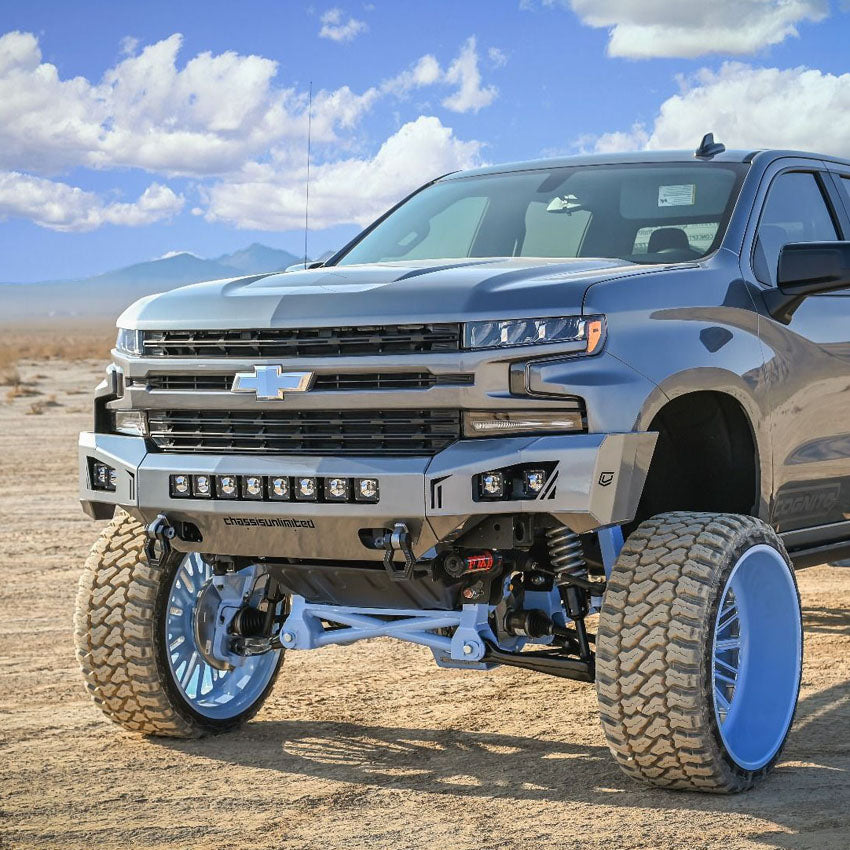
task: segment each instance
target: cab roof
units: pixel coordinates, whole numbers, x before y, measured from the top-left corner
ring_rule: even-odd
[[[750,163],[756,160],[765,161],[790,157],[812,159],[850,167],[850,160],[809,152],[776,149],[774,150],[726,150],[711,157],[696,158],[693,150],[659,151],[643,151],[623,153],[585,154],[563,157],[541,159],[495,165],[451,173],[440,179],[449,180],[484,175],[563,167],[614,164],[673,163],[693,162],[722,163]]]

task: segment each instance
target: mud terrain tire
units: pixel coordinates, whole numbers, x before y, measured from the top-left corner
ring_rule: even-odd
[[[723,740],[715,706],[714,640],[719,608],[735,565],[753,547],[772,547],[781,559],[761,548],[773,562],[775,571],[783,573],[786,624],[799,621],[799,596],[788,556],[778,535],[762,521],[743,515],[679,512],[659,515],[641,524],[628,538],[612,570],[601,613],[597,643],[597,687],[602,723],[612,753],[626,775],[666,788],[732,793],[748,789],[771,769],[780,756],[789,729],[777,724],[778,751],[759,769],[748,769],[735,760]],[[799,653],[789,663],[784,692],[789,728],[799,690],[799,667],[802,656],[802,629],[790,628],[786,654]],[[790,584],[783,570],[783,560],[790,573]],[[793,664],[797,664],[796,686],[793,679]]]
[[[74,621],[76,652],[88,690],[94,701],[111,720],[129,730],[147,735],[177,738],[196,738],[207,734],[228,731],[240,725],[256,713],[274,685],[280,662],[261,696],[246,710],[234,717],[222,720],[205,717],[194,710],[180,694],[173,680],[166,653],[162,614],[174,575],[179,566],[152,568],[143,554],[144,529],[141,523],[119,508],[91,550],[79,582]]]

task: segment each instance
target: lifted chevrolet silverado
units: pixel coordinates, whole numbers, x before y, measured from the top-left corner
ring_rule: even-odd
[[[850,556],[850,163],[826,156],[784,151],[727,151],[709,135],[694,153],[647,153],[540,161],[451,174],[426,184],[317,268],[199,284],[139,300],[120,317],[113,361],[96,392],[94,430],[80,437],[80,484],[83,507],[95,519],[113,518],[92,550],[80,584],[76,621],[77,652],[90,693],[110,719],[146,735],[190,737],[233,729],[256,712],[272,689],[285,654],[385,635],[428,647],[439,666],[486,671],[501,664],[596,684],[602,722],[613,756],[628,775],[665,787],[732,793],[749,788],[777,762],[794,716],[802,666],[801,610],[793,569]]]

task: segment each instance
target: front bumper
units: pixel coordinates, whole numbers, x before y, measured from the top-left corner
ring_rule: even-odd
[[[81,503],[88,514],[98,518],[110,515],[117,504],[148,523],[163,513],[173,522],[195,524],[202,540],[174,539],[173,544],[178,550],[255,557],[305,558],[343,560],[380,560],[384,555],[363,543],[365,531],[391,527],[395,521],[405,521],[411,533],[414,554],[419,558],[450,533],[481,517],[499,514],[535,513],[552,515],[579,533],[630,521],[635,515],[657,437],[654,432],[526,437],[461,440],[431,458],[363,457],[300,457],[184,454],[148,452],[143,438],[83,432],[79,442]],[[212,500],[171,497],[168,476],[175,473],[206,474],[372,477],[380,480],[380,501],[375,504]],[[519,464],[549,464],[555,483],[534,500],[475,501],[474,480],[478,474]],[[90,470],[93,461],[105,462],[116,470],[114,492],[93,489]]]

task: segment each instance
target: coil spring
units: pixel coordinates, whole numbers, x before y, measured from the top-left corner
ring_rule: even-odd
[[[583,547],[579,535],[566,526],[560,526],[546,530],[547,544],[551,563],[557,584],[568,584],[571,576],[586,578],[588,572],[586,563],[583,556]]]
[[[265,613],[253,607],[246,607],[239,610],[234,620],[232,626],[234,633],[244,636],[262,636],[265,624]]]

